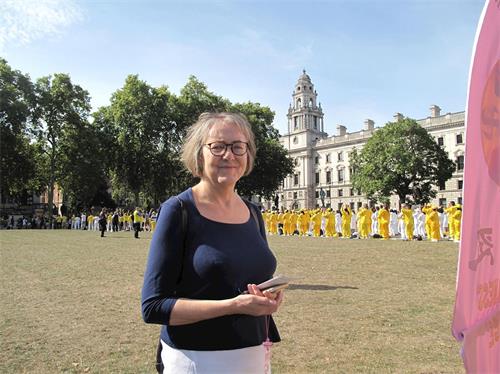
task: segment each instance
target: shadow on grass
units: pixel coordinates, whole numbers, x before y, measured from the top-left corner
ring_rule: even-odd
[[[320,285],[310,284],[290,284],[287,290],[313,290],[320,291],[331,290],[344,289],[348,289],[357,290],[358,288],[359,287],[345,286],[334,286],[324,285],[318,284]]]

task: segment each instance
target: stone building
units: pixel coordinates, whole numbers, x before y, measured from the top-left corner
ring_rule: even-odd
[[[279,208],[291,209],[312,208],[324,206],[330,206],[336,209],[343,203],[349,203],[354,210],[369,200],[353,188],[351,182],[350,155],[354,148],[359,151],[378,128],[371,119],[366,119],[362,130],[350,133],[344,125],[337,125],[335,135],[329,136],[324,130],[322,105],[316,101],[318,95],[310,78],[304,70],[295,85],[287,117],[288,121],[287,133],[280,137],[280,141],[295,162],[295,173],[287,177],[278,192]],[[444,205],[451,200],[461,203],[462,195],[465,138],[464,133],[464,112],[441,114],[441,109],[436,105],[431,105],[429,116],[416,121],[425,128],[447,152],[451,160],[455,161],[457,168],[451,179],[442,186],[436,186],[437,194],[434,204]],[[390,203],[394,207],[398,207],[398,196],[393,196]],[[393,121],[404,116],[400,113],[395,113]],[[271,208],[271,202],[264,202],[264,208]]]

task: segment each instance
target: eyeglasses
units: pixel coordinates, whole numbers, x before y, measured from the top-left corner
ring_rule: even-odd
[[[220,142],[216,142],[205,144],[209,149],[211,153],[215,156],[219,157],[223,156],[226,152],[228,147],[230,147],[233,154],[237,156],[242,156],[246,154],[248,149],[248,143],[238,141],[230,144]]]

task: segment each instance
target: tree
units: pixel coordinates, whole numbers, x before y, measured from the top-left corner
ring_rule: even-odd
[[[139,205],[141,195],[147,200],[156,203],[169,184],[175,180],[172,172],[178,169],[175,151],[179,136],[174,116],[173,97],[165,86],[155,88],[140,80],[136,74],[128,76],[122,89],[118,90],[113,94],[110,107],[101,108],[95,117],[96,124],[104,134],[113,136],[114,144],[108,144],[113,157],[110,166],[111,181],[115,198],[129,204]]]
[[[250,102],[241,104],[233,104],[230,110],[244,114],[248,119],[255,135],[255,139],[257,150],[257,154],[253,171],[247,176],[243,178],[239,181],[237,186],[238,192],[245,196],[259,195],[269,199],[273,196],[280,184],[287,176],[293,172],[293,162],[288,156],[287,152],[279,142],[279,133],[272,125],[274,114],[268,107],[263,107],[259,104]]]
[[[442,184],[451,177],[454,170],[454,164],[448,157],[446,153],[434,140],[431,135],[413,119],[406,118],[397,122],[389,122],[382,128],[374,133],[360,152],[351,153],[353,174],[352,179],[353,187],[367,195],[369,199],[381,200],[388,199],[390,195],[396,194],[402,202],[422,204],[430,201],[437,194],[431,186]]]
[[[81,155],[77,152],[69,152],[79,148],[78,143],[84,127],[88,126],[87,120],[90,110],[90,98],[87,91],[72,83],[70,77],[65,74],[55,74],[53,78],[49,76],[38,79],[35,86],[36,104],[34,112],[34,117],[36,125],[37,145],[44,154],[43,175],[48,191],[48,201],[49,211],[53,204],[53,192],[55,184],[63,181],[64,175],[69,174],[86,176],[80,172],[71,173],[72,167],[76,164],[72,161],[78,160]],[[50,223],[52,223],[52,214],[49,214]]]
[[[12,70],[5,59],[0,58],[0,176],[0,195],[13,197],[17,199],[30,189],[39,190],[41,185],[36,177],[37,159],[36,149],[31,142],[30,130],[35,96],[33,85],[29,77],[16,70]]]

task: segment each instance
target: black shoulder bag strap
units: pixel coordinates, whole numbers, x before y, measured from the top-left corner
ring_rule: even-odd
[[[188,214],[187,209],[184,202],[178,196],[174,196],[178,201],[181,208],[181,229],[183,237],[183,244],[181,262],[181,269],[177,280],[177,284],[179,284],[182,278],[184,263],[187,235],[187,224]],[[156,357],[156,369],[159,374],[163,373],[164,367],[161,356],[162,348],[161,337],[158,342]],[[161,205],[157,216],[159,217],[161,209]]]

